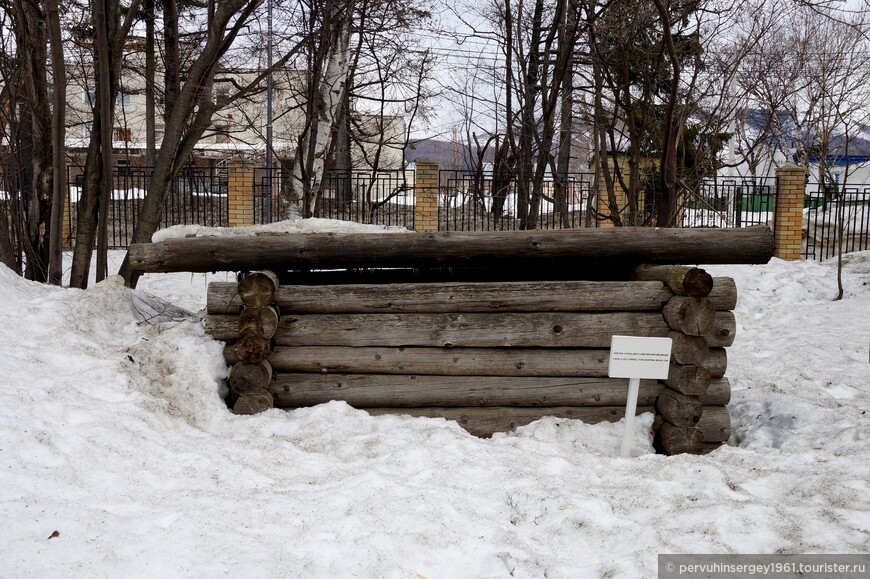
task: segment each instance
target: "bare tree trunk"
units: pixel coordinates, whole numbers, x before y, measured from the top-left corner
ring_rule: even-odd
[[[146,151],[146,164],[150,169],[154,166],[156,154],[156,130],[155,91],[154,82],[156,74],[155,49],[155,30],[154,7],[155,0],[145,0],[145,28],[146,32],[145,51],[145,89]]]
[[[165,58],[164,69],[164,117],[165,123],[169,124],[172,114],[172,110],[181,92],[180,69],[179,31],[177,0],[162,0],[164,38],[164,52]]]
[[[54,88],[52,114],[52,148],[53,182],[50,224],[49,263],[48,279],[51,284],[58,285],[62,284],[63,238],[63,219],[66,200],[65,147],[66,76],[58,4],[58,0],[46,0],[46,11],[51,51],[51,63]]]
[[[327,29],[326,46],[322,48],[321,64],[322,78],[315,76],[313,80],[318,82],[313,96],[316,100],[313,107],[309,106],[313,118],[309,119],[299,143],[290,177],[291,198],[303,200],[302,216],[308,217],[312,214],[322,180],[325,156],[329,148],[338,112],[346,89],[349,64],[349,47],[354,1],[328,3],[325,25]]]
[[[110,0],[94,0],[94,10],[95,44],[98,68],[97,83],[100,121],[100,162],[99,211],[97,235],[97,248],[96,281],[102,281],[108,274],[108,216],[111,199],[113,138],[112,132],[114,112],[113,97],[116,92],[112,90],[117,80],[112,78],[112,59],[110,43],[116,17],[117,3]]]

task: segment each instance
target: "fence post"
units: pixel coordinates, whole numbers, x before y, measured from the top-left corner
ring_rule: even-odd
[[[228,207],[229,211],[228,226],[233,227],[254,225],[253,167],[251,163],[243,160],[231,160],[227,162],[228,184]]]
[[[415,186],[414,230],[420,232],[433,232],[438,231],[438,206],[439,184],[439,167],[437,163],[426,161],[416,161]]]
[[[777,192],[775,197],[774,216],[774,226],[775,256],[784,260],[800,260],[802,239],[802,218],[807,174],[806,169],[792,163],[788,163],[776,169],[777,185]]]

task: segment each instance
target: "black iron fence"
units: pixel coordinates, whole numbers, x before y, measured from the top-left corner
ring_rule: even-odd
[[[845,253],[870,249],[870,187],[834,187],[826,188],[811,184],[805,196],[803,215],[803,228],[805,235],[803,239],[802,256],[808,259],[824,260],[835,256],[841,251]]]
[[[371,172],[329,172],[324,175],[319,193],[313,211],[313,217],[391,226],[399,226],[414,229],[414,171],[392,170]],[[282,197],[287,197],[288,178],[278,169],[273,169],[271,179],[266,168],[257,168],[254,173],[254,206],[256,223],[268,223],[278,220],[282,214]]]
[[[584,173],[571,173],[557,178],[547,175],[541,183],[540,195],[537,202],[523,202],[514,175],[489,172],[478,173],[473,171],[441,170],[439,177],[439,197],[438,202],[439,230],[463,230],[467,231],[490,230],[513,230],[520,229],[525,214],[526,224],[541,229],[583,228],[586,208],[591,192],[593,175]]]
[[[776,178],[750,178],[715,177],[704,179],[699,185],[698,189],[684,194],[683,201],[679,210],[677,224],[681,227],[742,227],[761,224],[767,224],[774,228],[774,207],[776,191]]]
[[[183,168],[173,183],[165,204],[160,223],[161,228],[176,225],[200,225],[218,227],[228,224],[227,176],[225,170],[215,167],[191,167]],[[152,168],[115,167],[113,171],[108,215],[109,248],[114,249],[126,249],[131,241],[141,211],[141,207],[150,185]],[[68,183],[70,195],[70,225],[71,237],[75,240],[84,176],[80,167],[70,167],[68,171]]]

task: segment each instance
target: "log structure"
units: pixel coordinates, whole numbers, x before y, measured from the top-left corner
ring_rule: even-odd
[[[726,349],[734,340],[736,289],[731,278],[713,278],[698,268],[654,265],[641,267],[621,281],[520,281],[396,283],[280,284],[272,272],[255,272],[235,283],[212,282],[208,289],[206,327],[213,337],[227,342],[225,356],[232,369],[229,379],[235,413],[254,413],[273,408],[298,408],[340,399],[372,414],[394,413],[454,420],[471,433],[482,437],[520,426],[547,415],[591,422],[620,420],[624,413],[629,381],[608,378],[609,346],[613,334],[673,338],[670,372],[666,380],[641,380],[637,412],[655,412],[655,447],[666,454],[707,452],[730,437],[730,421],[726,407],[730,399]]]
[[[729,439],[731,428],[727,407],[730,396],[725,349],[735,340],[736,284],[685,264],[766,263],[773,255],[773,234],[764,226],[733,229],[615,228],[494,232],[445,232],[400,235],[377,233],[265,234],[250,236],[180,238],[129,247],[130,266],[136,273],[186,271],[242,271],[238,283],[210,283],[205,326],[214,338],[226,341],[225,356],[231,366],[229,403],[238,415],[342,399],[373,414],[390,413],[447,418],[480,436],[514,428],[545,416],[616,421],[623,417],[628,388],[624,380],[608,379],[609,345],[613,334],[673,338],[670,369],[666,379],[641,382],[638,412],[655,412],[655,447],[666,454],[706,452]]]

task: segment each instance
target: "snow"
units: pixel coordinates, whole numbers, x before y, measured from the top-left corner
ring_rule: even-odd
[[[738,284],[737,337],[729,353],[728,375],[735,390],[730,408],[736,431],[729,445],[709,455],[666,457],[653,454],[649,437],[651,415],[639,417],[632,459],[618,458],[622,426],[548,418],[492,439],[476,439],[446,420],[393,416],[373,417],[339,402],[288,412],[274,410],[255,416],[232,416],[221,399],[221,381],[227,374],[219,344],[206,337],[199,321],[174,311],[160,324],[161,298],[192,312],[203,308],[207,280],[232,278],[232,274],[147,274],[134,292],[112,278],[85,291],[36,285],[0,268],[0,394],[0,576],[7,577],[469,577],[654,577],[658,553],[866,553],[870,547],[870,360],[870,251],[848,255],[844,261],[845,299],[834,303],[836,262],[773,262],[762,266],[709,266],[711,274],[733,276]],[[345,225],[311,221],[298,227],[344,230]]]

